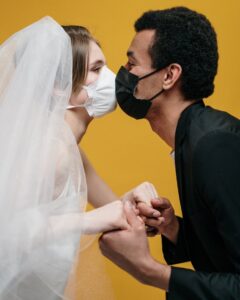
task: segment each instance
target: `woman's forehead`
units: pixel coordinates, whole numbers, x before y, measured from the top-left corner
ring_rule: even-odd
[[[106,62],[106,60],[101,48],[98,46],[96,42],[92,41],[90,41],[89,46],[89,64],[105,64]]]

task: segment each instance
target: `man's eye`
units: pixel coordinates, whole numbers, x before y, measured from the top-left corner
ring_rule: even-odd
[[[130,68],[131,67],[135,65],[134,64],[128,61],[127,64]]]

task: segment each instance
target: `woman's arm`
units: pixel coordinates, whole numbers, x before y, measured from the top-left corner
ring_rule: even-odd
[[[58,215],[50,217],[49,222],[49,226],[51,234],[53,234],[54,238],[60,238],[67,235],[72,233],[91,234],[96,234],[114,230],[119,229],[126,229],[128,225],[126,218],[123,211],[123,204],[121,200],[117,200],[98,208],[87,212],[81,213],[71,213],[62,215]]]
[[[157,193],[153,185],[149,182],[145,182],[134,188],[119,198],[111,189],[101,178],[96,172],[94,168],[91,164],[86,155],[82,149],[79,150],[81,154],[87,182],[88,190],[88,201],[95,207],[100,207],[117,199],[126,200],[131,202],[134,204],[138,202],[144,202],[151,206],[151,200],[158,197]]]
[[[80,151],[86,176],[87,183],[88,189],[88,200],[95,208],[100,207],[113,201],[120,198],[111,190],[111,189],[101,178],[96,172],[94,168],[91,164],[84,152],[80,149]]]

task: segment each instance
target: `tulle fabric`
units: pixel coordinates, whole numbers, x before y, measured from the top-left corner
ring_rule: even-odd
[[[0,46],[0,186],[0,300],[49,300],[62,299],[65,286],[79,246],[83,218],[79,218],[85,207],[87,195],[86,182],[82,163],[78,147],[70,129],[63,119],[72,88],[71,80],[72,76],[72,52],[70,38],[59,25],[51,17],[46,17],[16,33]]]

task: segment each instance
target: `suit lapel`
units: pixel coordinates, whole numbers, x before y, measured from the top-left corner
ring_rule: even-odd
[[[183,186],[184,188],[184,180],[186,180],[185,176],[184,175],[184,171],[186,171],[184,168],[184,162],[183,153],[186,153],[186,146],[185,139],[186,135],[188,132],[190,124],[191,121],[194,116],[194,112],[199,109],[199,108],[204,106],[204,104],[202,100],[200,100],[187,107],[182,113],[179,119],[176,130],[175,141],[175,163],[177,182],[178,186],[178,190],[183,216],[185,212],[184,193]]]

